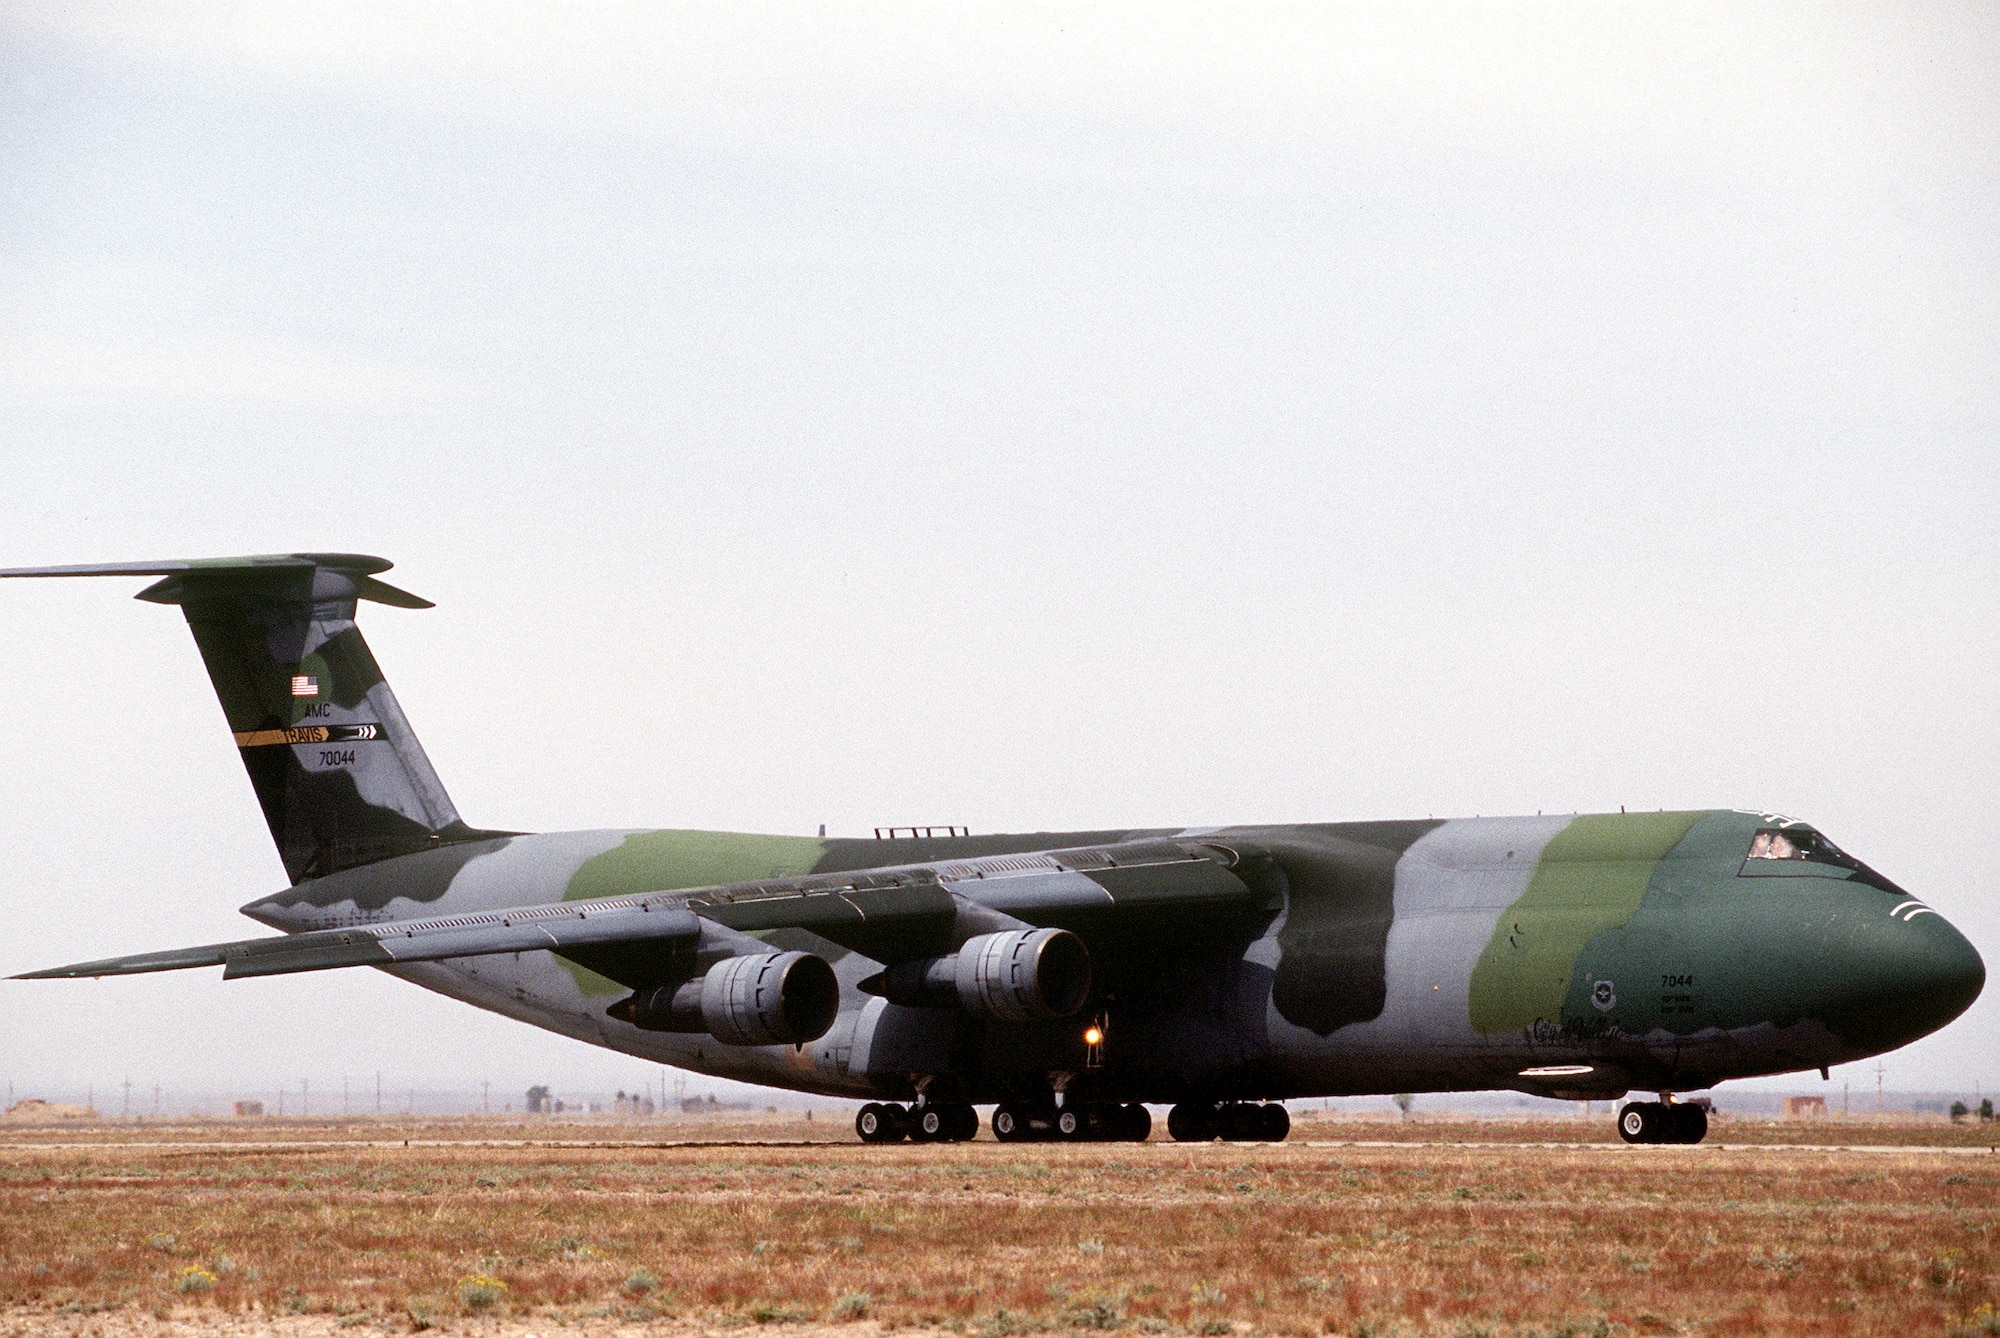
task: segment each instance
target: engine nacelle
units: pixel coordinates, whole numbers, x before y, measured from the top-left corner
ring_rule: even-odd
[[[716,963],[704,975],[677,985],[665,985],[643,990],[607,1011],[644,1030],[708,1034],[724,1044],[750,1046],[803,1043],[817,1039],[830,1028],[839,1010],[840,988],[832,968],[823,958],[800,951],[733,956]]]
[[[1090,991],[1091,969],[1088,951],[1080,939],[1065,929],[1043,928],[988,933],[968,939],[955,954],[897,965],[862,985],[901,1005],[959,1008],[982,1019],[1012,1022],[1047,1021],[1071,1016],[1084,1006]]]

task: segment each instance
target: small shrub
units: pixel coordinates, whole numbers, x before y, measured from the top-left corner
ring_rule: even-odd
[[[831,1317],[837,1321],[858,1321],[866,1318],[872,1303],[872,1295],[865,1291],[844,1293],[834,1305]]]
[[[468,1311],[479,1312],[490,1308],[504,1298],[508,1289],[505,1282],[493,1276],[484,1274],[473,1274],[461,1278],[457,1284],[457,1295],[460,1302]]]
[[[1962,1322],[1952,1326],[1950,1332],[1953,1338],[1990,1338],[1994,1335],[2000,1335],[2000,1313],[1991,1302],[1981,1304]]]
[[[1119,1327],[1122,1317],[1119,1306],[1109,1298],[1097,1297],[1086,1301],[1083,1305],[1066,1312],[1064,1319],[1072,1327],[1083,1329],[1109,1330]]]
[[[1103,1254],[1104,1246],[1102,1240],[1097,1238],[1088,1238],[1078,1242],[1076,1247],[1079,1253],[1088,1256],[1096,1256]]]
[[[655,1290],[658,1284],[657,1278],[648,1270],[641,1268],[633,1271],[624,1282],[623,1286],[625,1290],[635,1296],[643,1296]]]
[[[217,1274],[198,1264],[191,1264],[173,1274],[173,1291],[183,1294],[196,1294],[208,1292],[214,1288],[218,1280]]]
[[[163,1253],[171,1253],[176,1245],[176,1236],[166,1233],[160,1233],[148,1237],[144,1243],[147,1248]]]

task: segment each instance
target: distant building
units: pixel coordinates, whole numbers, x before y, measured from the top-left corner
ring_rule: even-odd
[[[240,1118],[259,1117],[264,1115],[265,1111],[263,1103],[259,1100],[236,1100],[232,1106],[232,1115]]]
[[[1786,1120],[1821,1119],[1827,1116],[1827,1108],[1825,1100],[1822,1096],[1794,1096],[1784,1098],[1782,1102],[1782,1118]]]

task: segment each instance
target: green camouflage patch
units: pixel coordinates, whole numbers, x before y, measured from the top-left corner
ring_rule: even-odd
[[[1657,864],[1704,814],[1700,812],[1582,815],[1547,843],[1526,892],[1506,910],[1471,975],[1469,1005],[1471,1026],[1479,1033],[1512,1033],[1542,1021],[1558,1024],[1579,954],[1598,933],[1626,924],[1637,912]]]

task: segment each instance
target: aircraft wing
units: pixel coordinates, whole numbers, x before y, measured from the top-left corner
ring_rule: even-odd
[[[1191,913],[1244,910],[1265,899],[1231,869],[1238,853],[1216,846],[1147,839],[1096,847],[799,876],[680,892],[548,904],[319,930],[92,961],[22,974],[17,980],[118,976],[221,965],[226,979],[550,949],[636,987],[657,969],[658,950],[697,941],[704,920],[744,933],[799,928],[888,965],[948,953],[970,933],[1008,924],[1072,929],[1098,953],[1129,933],[1160,929]]]
[[[698,917],[683,909],[622,900],[568,903],[314,931],[106,959],[26,973],[15,979],[55,979],[118,976],[221,965],[225,979],[273,975],[365,965],[389,965],[449,958],[618,943],[687,941],[699,936]]]

